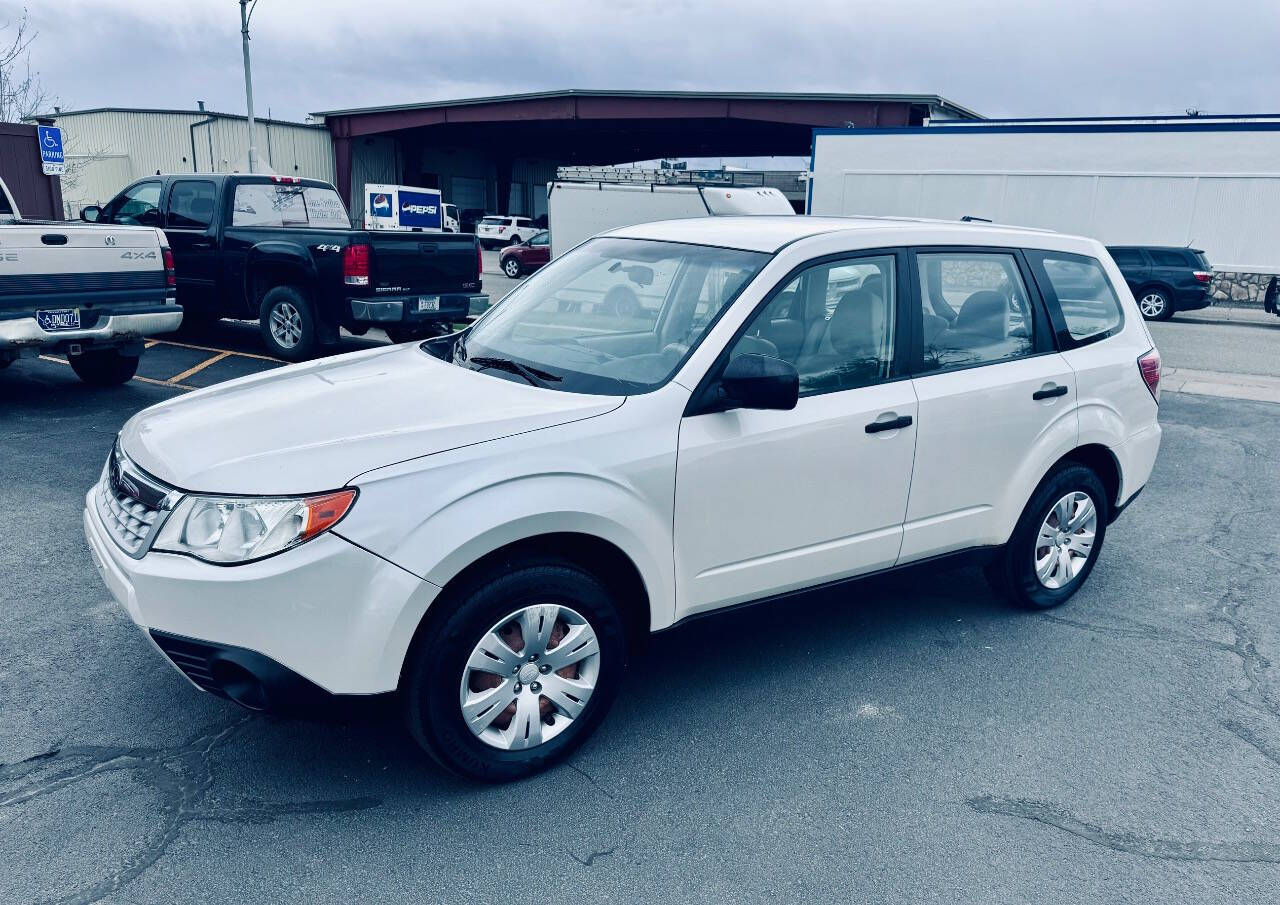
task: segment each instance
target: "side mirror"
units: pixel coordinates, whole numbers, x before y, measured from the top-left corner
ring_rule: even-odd
[[[80,219],[87,222],[97,222],[101,213],[101,208],[97,205],[88,205],[81,210],[80,215]]]
[[[765,355],[748,353],[739,355],[731,359],[721,375],[720,384],[722,399],[728,403],[727,408],[740,408],[789,410],[794,409],[798,401],[799,380],[796,368],[791,364],[781,359]]]

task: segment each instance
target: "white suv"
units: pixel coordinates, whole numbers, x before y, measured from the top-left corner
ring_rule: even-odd
[[[601,722],[640,639],[694,615],[957,553],[979,557],[998,591],[1025,607],[1055,607],[1077,591],[1096,562],[1108,525],[1146,483],[1158,451],[1158,355],[1122,276],[1102,246],[1088,239],[987,225],[883,220],[751,217],[675,221],[630,227],[591,240],[534,275],[466,331],[422,343],[352,353],[222,384],[150,408],[127,422],[83,514],[90,547],[106,584],[171,661],[197,686],[258,709],[301,689],[358,696],[400,690],[411,733],[445,767],[495,781],[525,775],[563,757]]]
[[[493,248],[525,241],[540,231],[529,218],[506,216],[486,216],[476,225],[475,233],[483,248]]]

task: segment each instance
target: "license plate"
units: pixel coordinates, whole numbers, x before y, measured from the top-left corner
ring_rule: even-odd
[[[440,311],[440,296],[422,296],[417,299],[416,304],[415,311],[419,312]]]
[[[41,310],[36,312],[37,323],[42,331],[51,332],[81,329],[80,310],[74,309],[57,309]]]

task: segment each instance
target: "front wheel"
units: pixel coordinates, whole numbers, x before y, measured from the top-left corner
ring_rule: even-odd
[[[1092,468],[1069,462],[1050,474],[1032,496],[1007,543],[998,556],[987,568],[986,575],[993,588],[1016,604],[1033,609],[1047,609],[1064,603],[1083,585],[1095,564],[1104,540],[1110,506],[1104,486]]]
[[[269,351],[274,355],[285,360],[295,362],[302,361],[311,356],[317,345],[315,315],[309,300],[298,290],[290,286],[277,286],[269,290],[262,299],[259,315],[261,335]]]
[[[624,623],[605,586],[594,575],[569,562],[555,559],[529,559],[507,563],[455,593],[452,609],[415,642],[406,667],[404,702],[407,726],[417,742],[442,766],[465,777],[494,782],[511,781],[537,772],[567,757],[600,724],[617,692],[628,655]]]
[[[1168,320],[1174,314],[1171,302],[1163,291],[1155,289],[1147,289],[1140,295],[1138,301],[1140,312],[1145,320]]]
[[[503,263],[502,268],[504,272],[508,277],[513,279],[518,278],[521,274],[521,265],[519,259],[514,256],[509,256]]]
[[[124,384],[133,378],[139,366],[140,356],[123,354],[118,349],[101,349],[82,352],[81,354],[69,356],[69,362],[76,375],[85,383],[96,386],[114,386]]]

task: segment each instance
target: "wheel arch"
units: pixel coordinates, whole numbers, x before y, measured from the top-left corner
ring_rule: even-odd
[[[245,305],[250,314],[256,317],[263,298],[270,289],[283,285],[292,286],[308,295],[313,293],[318,277],[312,262],[290,247],[272,248],[259,246],[250,256],[245,271]]]
[[[1107,494],[1108,514],[1108,522],[1113,521],[1117,511],[1122,484],[1122,476],[1119,462],[1112,450],[1103,444],[1089,443],[1078,447],[1060,458],[1046,473],[1041,482],[1063,464],[1071,462],[1085,466],[1094,472],[1102,483]]]
[[[555,531],[529,536],[509,542],[478,557],[447,581],[416,627],[400,669],[400,685],[420,645],[439,621],[447,617],[452,604],[495,571],[508,569],[522,561],[555,559],[570,563],[596,576],[621,603],[620,609],[632,646],[642,646],[650,632],[650,596],[640,570],[630,556],[615,543],[597,535],[575,531]]]

